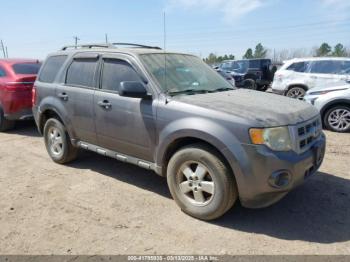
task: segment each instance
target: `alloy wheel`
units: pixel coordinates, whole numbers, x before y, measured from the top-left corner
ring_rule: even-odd
[[[198,206],[202,206],[208,204],[212,199],[214,195],[215,191],[215,185],[211,175],[207,167],[200,163],[195,161],[185,163],[181,166],[177,175],[177,182],[181,192],[185,198],[191,203]]]
[[[50,150],[53,155],[58,156],[62,155],[63,153],[63,141],[62,137],[61,132],[57,127],[50,127],[48,134],[48,145]]]
[[[350,111],[346,109],[336,109],[329,114],[328,118],[328,122],[331,127],[336,131],[341,132],[348,130],[350,127]]]
[[[288,97],[301,100],[302,99],[304,98],[305,94],[306,93],[304,89],[300,87],[293,87],[295,88],[291,88],[287,93],[287,97]]]

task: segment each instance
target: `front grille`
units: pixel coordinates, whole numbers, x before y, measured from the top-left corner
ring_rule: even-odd
[[[314,141],[318,139],[321,134],[322,130],[321,120],[320,117],[318,117],[301,124],[296,127],[296,150],[300,153],[302,153],[308,150],[314,143]]]

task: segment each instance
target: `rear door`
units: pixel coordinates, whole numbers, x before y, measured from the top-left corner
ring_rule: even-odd
[[[95,53],[82,53],[76,55],[74,57],[66,70],[64,84],[61,84],[56,90],[56,95],[62,102],[67,112],[68,118],[77,138],[79,140],[94,144],[96,143],[96,133],[94,119],[94,111],[93,104],[94,94],[97,84],[98,75],[97,73],[99,66],[99,55]]]
[[[345,76],[343,72],[342,74],[343,69],[343,65],[346,61],[338,60],[319,60],[321,61],[316,61],[312,62],[311,68],[310,71],[310,77],[311,81],[310,88],[317,87],[321,87],[340,82],[342,82],[345,80]]]
[[[153,149],[155,142],[155,107],[151,98],[144,99],[136,98],[123,97],[118,94],[120,83],[124,81],[141,81],[140,71],[129,56],[119,55],[109,55],[102,58],[102,70],[100,84],[101,88],[95,92],[94,106],[96,117],[95,116],[98,145],[108,149],[149,161],[153,161]]]

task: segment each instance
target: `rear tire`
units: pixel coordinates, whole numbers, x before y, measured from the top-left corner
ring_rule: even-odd
[[[340,106],[336,106],[331,108],[325,113],[323,121],[326,128],[331,131],[336,132],[343,133],[350,132],[350,106],[341,105]]]
[[[302,87],[300,86],[296,86],[291,88],[286,92],[286,96],[292,98],[302,100],[304,97],[306,93],[306,90]]]
[[[2,108],[0,106],[0,132],[4,132],[12,129],[15,127],[15,121],[12,121],[5,118],[4,113]]]
[[[167,179],[169,188],[172,196],[182,211],[193,217],[204,220],[212,220],[221,216],[229,210],[234,204],[238,198],[238,194],[234,177],[230,170],[221,159],[214,150],[204,145],[199,144],[195,144],[183,148],[176,152],[172,157],[169,162],[167,170]]]
[[[77,157],[78,153],[78,149],[72,145],[69,135],[66,130],[62,123],[58,119],[51,118],[45,123],[44,130],[44,138],[47,151],[52,160],[57,163],[62,164],[68,163],[72,161]]]

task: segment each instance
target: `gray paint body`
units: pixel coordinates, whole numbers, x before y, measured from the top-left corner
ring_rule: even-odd
[[[274,152],[265,146],[250,145],[249,128],[256,127],[289,126],[299,124],[319,115],[318,111],[305,103],[287,98],[254,91],[238,90],[216,93],[169,97],[163,93],[144,68],[138,57],[142,53],[159,53],[160,51],[140,49],[96,49],[92,50],[64,51],[52,55],[67,54],[69,58],[58,74],[53,84],[35,83],[38,99],[33,111],[37,125],[42,132],[42,117],[48,109],[57,113],[64,123],[74,145],[79,146],[119,159],[129,159],[131,163],[154,170],[164,176],[166,168],[165,155],[170,145],[180,139],[193,138],[202,140],[212,145],[225,157],[231,168],[236,180],[242,205],[249,207],[263,207],[275,202],[304,180],[304,174],[309,165],[313,163],[313,152],[309,150],[300,155],[295,152]],[[146,88],[152,97],[143,99],[122,97],[116,93],[100,90],[98,77],[94,88],[71,87],[64,84],[65,74],[73,56],[82,52],[90,52],[99,53],[103,57],[123,59],[130,63],[145,81]],[[288,170],[294,177],[288,188],[278,189],[269,186],[268,180],[272,173],[279,170]],[[107,110],[98,106],[98,101],[108,100],[112,106]],[[321,135],[314,145],[325,148],[325,137]],[[65,92],[69,98],[65,101],[57,96]]]

